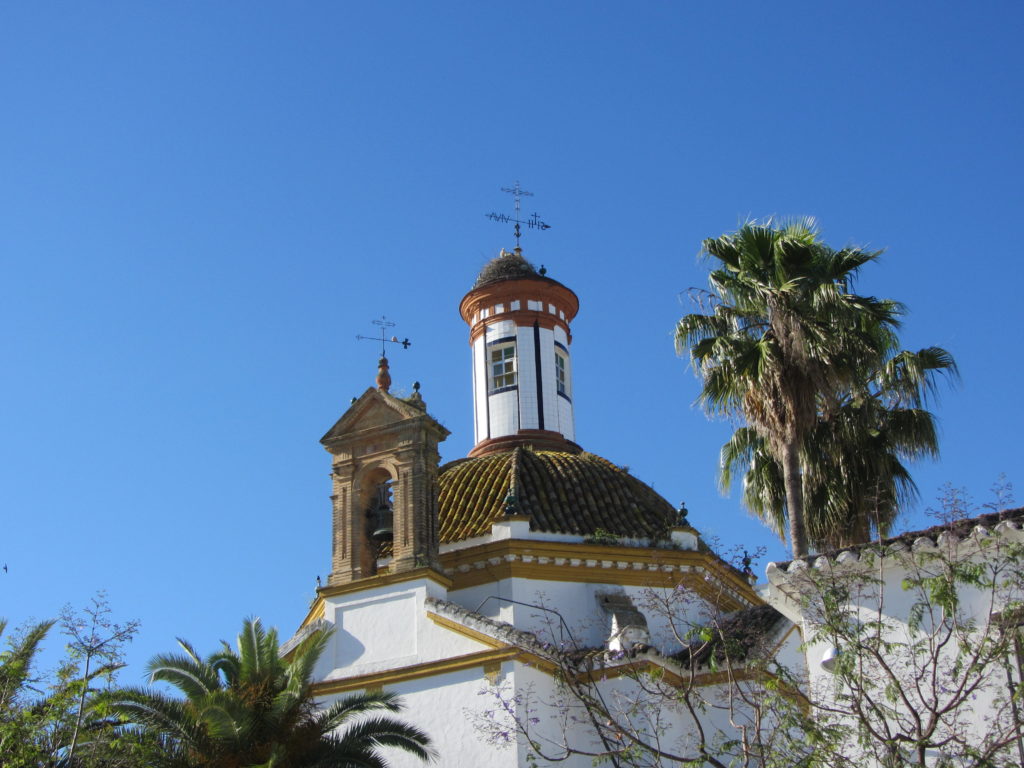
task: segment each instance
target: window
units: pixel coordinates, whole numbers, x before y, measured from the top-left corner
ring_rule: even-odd
[[[567,385],[567,361],[564,355],[557,351],[555,353],[555,368],[557,393],[568,396]]]
[[[492,391],[509,387],[516,386],[516,353],[515,342],[492,346],[490,350],[490,387]]]

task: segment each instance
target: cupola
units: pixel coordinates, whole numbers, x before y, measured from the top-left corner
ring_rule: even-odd
[[[525,445],[548,450],[579,452],[575,441],[570,325],[580,306],[575,293],[528,262],[518,247],[511,252],[503,251],[482,269],[473,287],[460,302],[460,314],[469,326],[472,358],[475,445],[469,456],[480,456]]]

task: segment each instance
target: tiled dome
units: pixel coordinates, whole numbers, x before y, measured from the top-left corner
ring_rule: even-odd
[[[632,538],[663,538],[675,520],[675,511],[669,503],[646,484],[610,462],[594,454],[536,450],[525,446],[513,450],[455,461],[442,466],[439,481],[439,533],[441,543],[450,543],[489,534],[493,523],[506,515],[510,490],[514,490],[514,513],[529,516],[531,530],[588,535],[600,529],[617,536]]]

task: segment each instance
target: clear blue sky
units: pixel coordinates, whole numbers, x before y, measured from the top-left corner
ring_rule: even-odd
[[[508,229],[483,217],[511,203],[499,190],[518,179],[536,195],[527,203],[554,227],[524,239],[525,254],[578,293],[582,307],[574,328],[577,434],[583,447],[626,466],[673,502],[686,499],[695,525],[727,546],[768,544],[771,558],[786,556],[772,535],[716,489],[717,454],[730,425],[710,422],[693,406],[698,381],[672,350],[672,329],[691,286],[704,286],[706,269],[696,258],[701,240],[731,230],[747,216],[815,215],[833,246],[857,243],[887,249],[884,261],[864,274],[861,290],[907,302],[906,346],[944,345],[956,354],[965,381],[940,401],[943,460],[915,468],[924,501],[903,523],[911,529],[931,523],[922,512],[943,482],[968,486],[981,502],[1000,472],[1024,484],[1021,455],[1020,246],[1023,6],[1018,2],[475,3],[255,2],[4,3],[0,8],[0,252],[3,266],[0,476],[0,613],[16,622],[49,616],[106,588],[118,616],[143,620],[126,681],[139,679],[144,661],[182,634],[206,652],[254,613],[289,634],[303,617],[317,576],[329,572],[329,458],[317,441],[373,378],[377,351],[354,338],[385,312],[414,346],[391,355],[397,391],[419,379],[431,412],[452,430],[443,458],[464,457],[472,442],[469,347],[456,306],[482,264],[512,242]]]

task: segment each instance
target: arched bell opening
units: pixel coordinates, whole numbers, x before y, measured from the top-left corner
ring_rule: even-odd
[[[389,479],[376,485],[375,493],[369,507],[366,511],[367,525],[367,531],[371,540],[379,545],[394,540],[394,519],[392,491],[393,487],[393,482]]]
[[[364,476],[361,483],[361,507],[364,521],[363,530],[364,541],[361,569],[364,575],[376,575],[378,560],[385,550],[390,551],[394,535],[394,504],[393,499],[394,479],[388,471],[382,468],[375,468]]]

